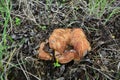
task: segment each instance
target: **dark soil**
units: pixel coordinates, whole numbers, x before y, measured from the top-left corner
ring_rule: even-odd
[[[37,79],[44,80],[119,80],[120,76],[120,73],[118,67],[120,67],[120,15],[118,14],[117,14],[104,25],[102,20],[93,18],[94,17],[89,17],[89,18],[84,15],[84,11],[82,11],[82,9],[75,10],[75,13],[72,12],[70,2],[72,0],[67,0],[64,2],[63,0],[53,1],[50,5],[46,6],[47,2],[44,0],[37,1],[40,3],[36,3],[35,1],[31,1],[26,3],[26,5],[24,1],[19,3],[19,1],[17,1],[13,0],[13,9],[11,13],[12,18],[15,19],[15,17],[19,17],[21,20],[21,24],[16,26],[14,20],[13,23],[13,27],[9,27],[8,31],[8,35],[12,38],[12,42],[9,37],[8,40],[8,45],[11,46],[8,50],[8,51],[12,51],[16,46],[17,50],[11,62],[13,64],[17,66],[12,66],[9,72],[8,76],[8,80],[39,80]],[[56,61],[52,60],[54,61],[48,61],[40,60],[36,57],[38,48],[39,48],[39,44],[49,38],[50,35],[54,29],[59,28],[67,28],[65,27],[73,28],[77,28],[75,27],[82,28],[87,36],[87,37],[91,44],[92,49],[80,62],[76,62],[72,61],[71,62],[67,64],[63,64],[62,63],[60,67],[54,67],[53,63]],[[58,5],[60,4],[65,4],[62,6]],[[0,32],[2,32],[1,29]],[[56,10],[59,9],[58,11]]]

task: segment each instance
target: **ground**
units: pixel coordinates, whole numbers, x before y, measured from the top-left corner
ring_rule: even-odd
[[[9,68],[6,75],[7,75],[8,80],[119,80],[120,76],[120,68],[119,70],[120,64],[120,15],[119,13],[115,14],[112,18],[105,23],[104,24],[104,19],[109,13],[105,13],[103,16],[104,18],[96,18],[92,16],[87,15],[84,10],[84,3],[80,2],[76,2],[80,0],[48,0],[29,0],[31,1],[23,0],[12,0],[12,7],[11,16],[13,20],[12,22],[12,26],[8,26],[8,30],[7,32],[8,36],[7,40],[7,45],[10,46],[7,50],[11,55],[13,51],[13,53],[12,58],[9,64],[8,63]],[[61,64],[61,66],[59,67],[54,67],[53,63],[56,61],[46,61],[38,59],[36,56],[38,54],[38,50],[40,43],[48,39],[53,30],[57,28],[77,28],[82,28],[86,34],[87,38],[90,42],[92,49],[80,62],[76,62],[72,61],[69,63],[65,64]],[[117,6],[116,5],[120,7],[120,3],[119,0],[116,0],[116,3],[113,4],[113,6]],[[20,19],[20,20],[17,25],[16,21],[16,17]],[[0,34],[2,34],[3,30],[3,26],[0,30]],[[9,60],[5,59],[3,59],[7,62]],[[49,47],[47,50],[49,51]]]

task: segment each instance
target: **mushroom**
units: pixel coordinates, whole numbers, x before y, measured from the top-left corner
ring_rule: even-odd
[[[43,50],[45,46],[46,43],[44,42],[43,41],[40,45],[39,51],[37,52],[39,52],[38,57],[39,58],[45,60],[52,60],[52,56],[48,53]]]
[[[70,39],[70,35],[71,29],[63,29],[59,28],[61,29],[55,29],[51,35],[50,34],[49,40],[49,44],[50,48],[51,48],[57,51],[61,54],[63,53],[67,46],[67,44],[69,44]]]
[[[54,50],[55,51],[54,55],[55,53],[54,57],[59,61],[57,62],[63,63],[67,63],[73,60],[79,61],[81,59],[88,53],[86,52],[91,50],[91,49],[89,41],[87,40],[85,35],[82,29],[81,28],[67,29],[69,28],[65,29],[59,28],[61,29],[55,29],[51,35],[50,36],[48,41],[49,43],[50,48]],[[40,46],[39,53],[39,58],[42,59],[47,60],[51,60],[52,58],[52,56],[48,53],[43,50],[43,48],[45,44],[46,43],[42,43]],[[69,50],[67,50],[68,46],[73,46],[73,49]]]
[[[74,51],[69,51],[65,52],[61,55],[58,51],[55,51],[55,58],[61,63],[67,63],[74,59],[74,54],[76,54],[76,51],[72,50]]]
[[[73,29],[73,31],[71,33],[71,38],[70,45],[72,45],[79,55],[79,59],[77,60],[79,60],[87,54],[88,53],[86,52],[91,50],[91,47],[89,41],[87,40],[85,35],[82,29],[78,28],[77,28]]]

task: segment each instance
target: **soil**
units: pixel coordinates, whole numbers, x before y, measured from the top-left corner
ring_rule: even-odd
[[[9,68],[8,80],[118,80],[120,77],[119,66],[120,68],[120,14],[117,14],[105,24],[104,25],[102,19],[97,19],[93,17],[86,17],[81,9],[77,10],[75,10],[75,13],[71,11],[70,4],[71,0],[67,0],[64,2],[63,0],[57,1],[53,1],[50,6],[49,4],[47,7],[47,2],[44,0],[37,1],[40,3],[36,3],[36,1],[32,1],[32,0],[28,2],[22,1],[21,2],[17,0],[17,1],[13,0],[13,6],[12,4],[13,9],[11,13],[12,18],[15,20],[16,17],[19,17],[21,20],[21,24],[16,26],[14,20],[13,23],[13,27],[9,27],[8,31],[8,35],[13,39],[8,38],[8,42],[6,43],[11,47],[7,49],[9,50],[7,51],[13,51],[16,47],[16,51],[11,63],[16,66],[11,66],[10,70]],[[61,64],[61,66],[59,67],[54,67],[53,63],[56,61],[52,60],[54,61],[47,61],[41,60],[36,57],[38,48],[39,48],[40,43],[47,40],[54,29],[59,28],[69,28],[82,28],[91,44],[92,49],[80,62],[76,62],[72,61],[69,63],[65,64]],[[61,6],[58,4],[59,3],[64,4]],[[81,17],[82,14],[85,17]],[[60,9],[57,11],[58,7]],[[77,15],[80,13],[81,15]],[[1,29],[0,33],[2,33]],[[47,50],[49,51],[49,47]]]

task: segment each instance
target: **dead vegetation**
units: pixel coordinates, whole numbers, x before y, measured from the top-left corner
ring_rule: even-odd
[[[4,53],[1,61],[3,64],[3,68],[4,69],[0,68],[1,80],[56,80],[79,80],[77,79],[84,80],[119,80],[120,76],[120,36],[119,38],[120,32],[120,27],[119,29],[120,21],[120,16],[119,12],[114,15],[114,13],[111,18],[105,22],[107,17],[108,17],[112,10],[117,8],[120,7],[120,2],[119,0],[115,0],[109,8],[111,10],[106,9],[103,14],[102,17],[96,18],[96,15],[89,15],[88,4],[89,4],[89,0],[11,0],[12,9],[11,9],[10,13],[11,19],[8,26],[7,25],[6,34],[6,38],[5,42],[7,47],[5,47]],[[61,66],[56,68],[53,64],[55,60],[49,61],[40,60],[34,55],[38,54],[37,51],[39,48],[40,43],[44,41],[49,38],[53,31],[59,28],[81,28],[84,30],[85,34],[91,45],[91,50],[81,61],[76,63],[77,62],[72,61],[66,64],[61,64]],[[3,24],[1,24],[0,25],[0,36],[1,38],[3,34],[4,28]],[[45,51],[52,52],[54,51],[50,49],[48,45],[46,45]],[[4,23],[4,18],[2,18],[3,14],[0,14],[0,17],[1,23]],[[15,21],[16,17],[20,19],[21,20]],[[0,41],[4,40],[0,38]],[[62,51],[61,49],[59,52]],[[70,53],[74,53],[74,50],[73,52]],[[73,41],[74,43],[74,38]]]

